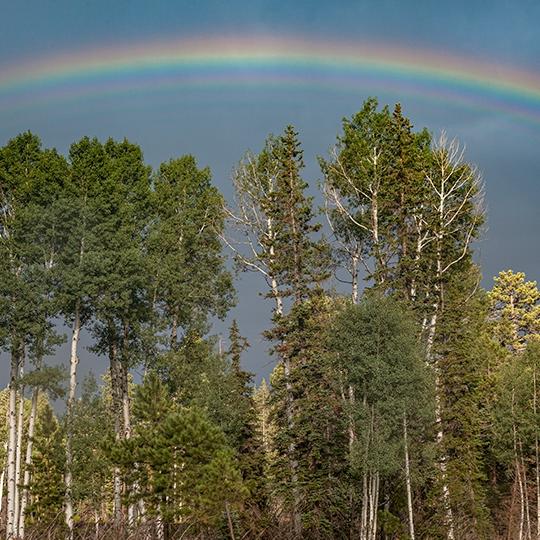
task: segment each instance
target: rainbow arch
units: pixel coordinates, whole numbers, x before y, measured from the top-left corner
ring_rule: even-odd
[[[0,69],[0,109],[64,99],[176,88],[219,89],[230,87],[329,89],[333,91],[359,90],[366,87],[434,98],[449,104],[458,104],[504,112],[540,124],[540,75],[534,72],[472,58],[465,58],[441,52],[383,43],[365,43],[346,41],[320,41],[287,37],[254,36],[250,37],[204,37],[112,45],[43,57]]]

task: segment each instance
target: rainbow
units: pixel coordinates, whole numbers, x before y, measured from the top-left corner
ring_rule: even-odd
[[[0,71],[0,110],[46,103],[50,101],[173,89],[222,89],[230,87],[247,87],[271,89],[316,89],[350,92],[367,88],[402,95],[433,98],[442,102],[507,113],[535,123],[540,123],[540,75],[534,72],[472,58],[465,58],[446,53],[383,43],[361,43],[342,41],[325,42],[287,37],[206,37],[114,45],[42,57],[11,66],[4,66]]]

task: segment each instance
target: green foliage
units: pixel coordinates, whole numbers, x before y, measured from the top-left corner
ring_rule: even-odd
[[[350,455],[352,469],[358,474],[370,470],[377,470],[385,478],[403,470],[403,414],[407,416],[413,440],[421,441],[429,431],[432,418],[434,392],[432,375],[426,367],[417,340],[417,331],[407,311],[392,299],[375,295],[366,297],[357,305],[348,305],[337,317],[330,337],[331,349],[335,355],[337,364],[346,377],[346,384],[351,384],[354,391],[354,402],[348,404],[356,427],[357,436]]]
[[[331,299],[322,294],[316,294],[308,301],[295,304],[290,313],[280,319],[274,330],[278,343],[274,349],[280,356],[287,358],[290,364],[290,373],[288,379],[282,369],[276,370],[272,379],[273,391],[271,398],[272,410],[272,421],[278,427],[273,444],[275,454],[270,473],[274,484],[273,489],[281,504],[289,507],[294,504],[301,517],[303,533],[310,537],[318,532],[324,538],[342,534],[344,525],[340,519],[347,496],[346,483],[346,444],[343,405],[340,395],[338,373],[331,361],[329,350],[323,337],[337,307]],[[288,396],[292,396],[292,406],[288,401]]]
[[[272,190],[268,193],[265,203],[267,216],[274,222],[274,237],[269,239],[261,238],[262,242],[268,241],[272,243],[274,255],[269,258],[268,265],[270,274],[277,278],[281,296],[293,296],[295,301],[305,298],[313,284],[319,284],[328,277],[327,263],[329,254],[323,241],[314,241],[312,234],[320,230],[320,224],[312,222],[314,215],[312,207],[312,198],[304,194],[308,185],[300,175],[304,166],[303,154],[297,133],[292,126],[287,126],[283,134],[275,140],[270,149],[269,158],[275,162],[276,179]]]
[[[73,494],[76,519],[80,519],[89,515],[89,510],[98,511],[102,508],[103,501],[111,497],[111,474],[112,470],[106,449],[108,443],[113,437],[113,419],[110,413],[110,409],[94,377],[90,374],[83,383],[81,397],[74,404],[70,422],[72,433],[73,471]]]
[[[211,183],[211,174],[209,168],[199,169],[193,156],[187,155],[160,165],[159,171],[155,177],[152,197],[154,216],[147,240],[154,302],[160,308],[165,326],[170,327],[170,346],[177,347],[177,329],[195,327],[201,330],[206,324],[208,316],[215,315],[223,318],[233,301],[233,292],[231,276],[225,269],[220,240],[224,224],[224,202],[220,193]]]
[[[166,411],[166,391],[155,375],[150,375],[136,393],[134,407],[141,420],[136,426],[132,437],[117,444],[112,450],[112,461],[123,467],[131,484],[141,486],[141,492],[134,491],[129,495],[133,500],[143,499],[150,514],[160,516],[168,523],[188,523],[200,528],[216,524],[222,519],[226,503],[235,509],[246,494],[233,452],[227,444],[225,436],[200,410],[174,406]]]
[[[27,506],[27,514],[29,523],[34,524],[35,528],[45,534],[47,530],[54,530],[55,538],[61,538],[63,519],[64,486],[63,482],[64,460],[64,452],[62,430],[49,405],[39,410],[39,415],[34,442],[33,455],[33,462],[31,467],[32,481],[30,488],[31,503]]]
[[[540,293],[535,282],[525,282],[525,274],[521,272],[514,273],[511,269],[500,273],[495,279],[495,284],[489,295],[495,337],[503,346],[514,352],[522,352],[531,336],[540,335]]]

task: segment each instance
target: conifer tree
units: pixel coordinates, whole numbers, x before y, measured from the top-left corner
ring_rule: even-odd
[[[33,526],[33,530],[53,538],[61,538],[63,521],[64,487],[63,477],[64,467],[64,450],[62,442],[62,432],[50,406],[46,406],[40,413],[34,446],[34,457],[31,469],[33,478],[30,490],[31,502],[27,508],[29,525]],[[54,530],[54,536],[46,534],[49,530]]]
[[[127,475],[132,478],[131,484],[145,485],[144,493],[131,492],[131,497],[143,498],[148,513],[156,519],[156,535],[159,539],[164,535],[163,531],[185,530],[188,526],[198,531],[219,523],[224,513],[237,506],[244,496],[245,492],[232,450],[227,446],[224,434],[208,420],[201,411],[194,409],[171,408],[165,387],[160,382],[158,377],[151,374],[137,390],[134,409],[139,422],[134,428],[133,437],[120,442],[113,450],[112,459],[124,468]]]

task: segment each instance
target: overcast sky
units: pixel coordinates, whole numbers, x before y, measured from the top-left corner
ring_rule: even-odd
[[[399,101],[417,129],[425,126],[436,135],[444,128],[451,137],[457,137],[467,146],[467,159],[477,164],[485,179],[488,220],[484,238],[476,245],[477,259],[482,265],[485,286],[489,288],[493,275],[508,267],[525,272],[530,279],[540,280],[540,149],[540,124],[500,111],[405,95],[372,79],[365,86],[346,91],[335,89],[238,87],[226,89],[193,89],[177,88],[126,95],[94,95],[85,99],[58,99],[16,108],[3,105],[0,92],[0,146],[22,131],[30,129],[41,137],[44,145],[65,153],[71,143],[83,136],[127,138],[141,146],[148,163],[155,167],[162,161],[187,153],[195,154],[201,166],[210,165],[217,186],[230,197],[230,171],[246,149],[259,150],[268,132],[279,133],[290,122],[298,128],[305,152],[305,176],[314,190],[320,177],[315,156],[326,154],[340,129],[341,119],[357,112],[366,96],[377,95],[383,104]],[[215,0],[170,1],[114,0],[0,0],[0,87],[3,69],[44,57],[91,48],[202,36],[298,36],[323,43],[343,39],[351,41],[385,43],[469,59],[474,58],[495,68],[509,66],[540,75],[540,1],[456,1],[451,2],[388,0],[325,1]],[[266,375],[272,366],[260,333],[268,323],[269,306],[257,296],[264,284],[251,275],[237,281],[239,304],[230,314],[238,319],[242,331],[253,345],[245,364],[260,375]],[[81,371],[102,371],[107,363],[83,351]],[[7,382],[7,369],[0,367],[0,383]],[[65,347],[57,355],[60,361],[68,361]]]

